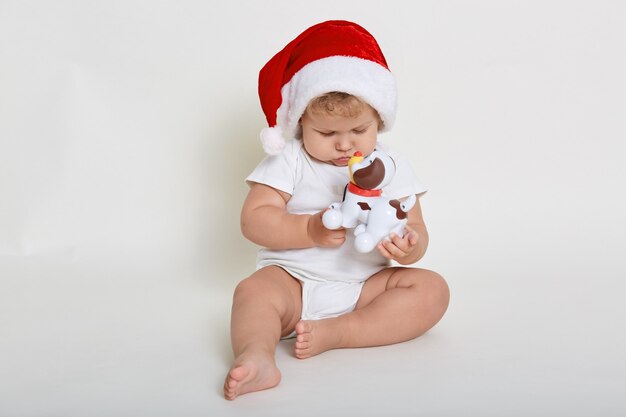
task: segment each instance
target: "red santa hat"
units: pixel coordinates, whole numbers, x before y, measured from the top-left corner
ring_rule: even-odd
[[[379,114],[384,123],[382,131],[390,130],[395,119],[397,95],[395,80],[389,69],[380,47],[373,36],[359,25],[348,21],[334,20],[317,24],[307,29],[276,54],[260,71],[258,88],[261,105],[266,117],[269,127],[262,130],[261,139],[265,153],[272,155],[280,153],[285,145],[285,141],[296,137],[299,130],[299,120],[312,99],[329,92],[344,92],[358,97],[375,109]]]

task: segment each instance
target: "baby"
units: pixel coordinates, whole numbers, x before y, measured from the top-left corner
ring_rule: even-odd
[[[378,133],[392,128],[396,110],[396,84],[376,40],[363,27],[347,21],[327,21],[309,28],[290,43],[264,66],[259,75],[259,97],[269,125],[260,135],[267,155],[247,179],[250,189],[242,209],[241,228],[244,236],[265,249],[260,249],[256,272],[239,283],[234,293],[231,322],[231,337],[235,360],[224,382],[224,397],[231,400],[242,394],[274,387],[280,382],[281,374],[275,363],[275,349],[281,338],[295,337],[294,353],[297,358],[305,359],[331,349],[386,345],[414,339],[433,327],[442,317],[448,307],[449,293],[446,281],[435,272],[418,268],[389,266],[392,259],[401,265],[410,265],[421,259],[427,249],[428,237],[418,200],[409,212],[403,238],[393,234],[379,243],[375,251],[363,254],[354,249],[354,237],[351,229],[328,230],[322,224],[322,214],[331,203],[341,201],[344,188],[349,179],[348,162],[355,151],[367,156],[376,149],[384,150],[395,160],[396,174],[384,191],[389,198],[402,199],[425,192],[405,158],[377,141]]]

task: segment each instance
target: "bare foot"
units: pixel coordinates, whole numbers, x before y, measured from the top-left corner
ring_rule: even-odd
[[[236,359],[234,364],[227,376],[224,385],[224,397],[228,400],[233,400],[238,396],[247,393],[271,388],[277,386],[281,379],[281,373],[275,365],[273,359],[269,359],[263,355],[242,355]]]
[[[310,357],[341,346],[342,332],[337,326],[337,319],[330,319],[307,321],[302,320],[297,323],[295,329],[296,331],[295,356],[300,359],[305,359]]]

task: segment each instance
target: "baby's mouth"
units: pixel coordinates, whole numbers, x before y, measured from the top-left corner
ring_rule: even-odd
[[[341,158],[334,159],[333,162],[337,165],[347,165],[350,159],[350,157],[339,157]]]

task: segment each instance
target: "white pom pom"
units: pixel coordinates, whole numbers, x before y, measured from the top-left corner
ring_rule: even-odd
[[[263,148],[265,152],[269,155],[276,155],[281,153],[285,147],[286,143],[282,133],[282,129],[278,126],[273,127],[269,127],[262,129],[260,136]]]

